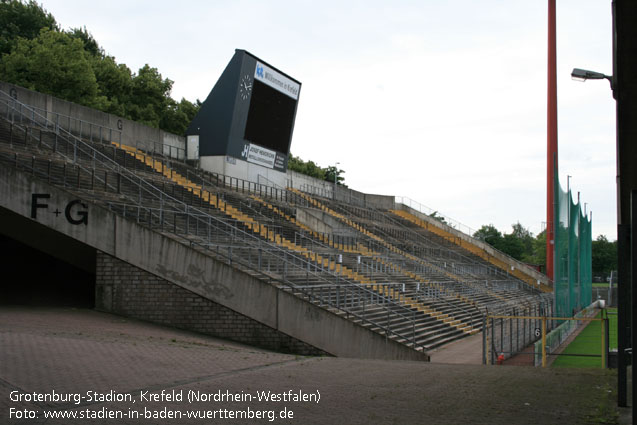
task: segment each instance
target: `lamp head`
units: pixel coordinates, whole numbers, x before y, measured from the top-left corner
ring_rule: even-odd
[[[580,69],[578,68],[574,68],[571,74],[572,79],[578,81],[585,81],[589,79],[609,79],[610,77],[598,72]]]

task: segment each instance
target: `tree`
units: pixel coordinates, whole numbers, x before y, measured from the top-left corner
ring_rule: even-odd
[[[74,28],[67,31],[61,31],[53,16],[32,0],[27,3],[19,0],[0,0],[0,79],[26,88],[55,96],[65,100],[94,108],[181,135],[201,106],[201,102],[192,103],[185,99],[177,102],[170,97],[173,81],[163,78],[157,69],[147,64],[135,74],[124,64],[118,64],[113,57],[106,54],[86,27]],[[320,173],[317,178],[324,179],[324,174]]]
[[[546,231],[544,230],[534,238],[532,246],[532,254],[527,262],[531,264],[543,266],[545,271],[546,261]]]
[[[29,40],[38,37],[42,28],[53,30],[58,30],[58,26],[54,17],[43,9],[38,3],[32,0],[26,3],[16,0],[0,0],[0,57],[11,52],[17,45],[19,38],[23,38]]]
[[[594,279],[605,281],[610,274],[611,271],[617,269],[617,241],[609,242],[605,235],[599,235],[594,242],[592,240],[592,270]]]
[[[475,232],[473,236],[478,239],[482,240],[497,249],[499,249],[502,245],[503,237],[501,233],[492,223],[488,225],[483,225],[479,230]]]
[[[511,233],[503,235],[496,227],[491,224],[482,226],[479,230],[474,233],[474,237],[478,238],[483,240],[495,248],[516,259],[523,262],[533,264],[543,264],[544,261],[536,262],[540,254],[535,251],[540,247],[532,233],[518,222],[512,225],[512,229]]]
[[[322,180],[325,180],[325,170],[317,165],[312,160],[306,162],[299,157],[295,157],[294,155],[290,154],[288,161],[288,169]]]
[[[445,217],[439,214],[438,211],[435,211],[428,215],[428,216],[432,218],[441,222],[442,223],[447,224]]]
[[[159,127],[161,118],[167,110],[169,102],[173,81],[169,79],[163,79],[157,69],[145,64],[139,71],[137,75],[132,78],[132,85],[131,96],[127,105],[127,114],[130,119],[141,122],[154,127]]]
[[[518,222],[512,225],[512,231],[511,235],[516,238],[521,246],[519,253],[519,258],[513,255],[512,256],[524,262],[534,264],[538,264],[534,262],[534,243],[535,239],[530,231]],[[516,245],[518,244],[516,241]]]
[[[101,57],[93,57],[91,61],[97,82],[99,95],[103,96],[107,99],[107,103],[102,111],[128,118],[127,107],[130,101],[132,94],[132,73],[126,65],[122,64],[117,64],[114,58],[110,56],[105,56]]]
[[[95,57],[103,57],[103,51],[100,47],[98,43],[85,27],[80,28],[74,28],[67,32],[67,34],[74,38],[81,40],[84,46],[84,50],[91,55]]]
[[[328,181],[329,182],[334,183],[336,178],[336,180],[337,184],[342,185],[344,181],[344,177],[341,176],[344,172],[345,171],[334,166],[327,166],[329,167],[323,169],[324,171],[324,180]]]
[[[69,101],[95,107],[104,106],[106,98],[98,97],[98,87],[95,75],[84,49],[82,41],[74,38],[65,33],[43,28],[38,36],[32,40],[21,38],[10,54],[4,55],[0,67],[0,78],[4,80],[30,89],[60,97]]]
[[[192,103],[184,98],[178,103],[172,99],[168,99],[168,107],[161,119],[158,126],[166,131],[179,135],[184,135],[187,127],[199,110],[201,106],[201,102],[197,99],[196,103]]]
[[[525,252],[525,247],[522,239],[518,237],[513,233],[503,235],[500,246],[498,249],[517,260],[522,262]]]

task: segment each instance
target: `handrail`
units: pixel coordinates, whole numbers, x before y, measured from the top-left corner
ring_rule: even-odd
[[[72,144],[74,154],[72,159],[58,152],[63,157],[87,172],[91,172],[79,160],[83,153],[92,159],[93,171],[96,162],[115,172],[129,183],[138,188],[138,198],[135,200],[126,195],[138,209],[138,218],[140,209],[149,209],[142,204],[144,196],[149,196],[162,206],[169,204],[174,209],[169,212],[183,214],[187,217],[191,217],[204,226],[206,222],[198,217],[203,217],[219,226],[228,233],[232,235],[240,234],[244,241],[249,241],[258,245],[268,245],[271,253],[275,252],[278,256],[283,256],[283,262],[296,269],[309,273],[314,264],[275,245],[264,241],[235,227],[230,229],[223,229],[228,224],[214,217],[171,196],[108,157],[69,132],[58,127],[56,133],[56,144],[59,137],[66,137],[66,142]],[[388,315],[402,315],[401,311],[405,310],[405,316],[409,317],[413,312],[406,307],[389,300],[387,304],[391,306],[391,310],[386,307]],[[37,127],[43,127],[48,130],[49,121],[27,106],[13,99],[11,101],[21,105],[34,116],[38,116],[45,124],[40,123],[35,119],[30,121]],[[351,284],[347,279],[323,268],[322,272],[339,282]],[[382,328],[387,332],[409,340],[409,338],[393,331],[389,328]],[[164,226],[163,213],[160,209],[160,214],[156,215]],[[5,92],[0,91],[0,97],[10,97]],[[283,277],[282,283],[287,284],[291,283]],[[8,106],[7,113],[11,107],[5,99],[4,103]],[[413,338],[414,347],[419,345]],[[319,276],[319,280],[325,280],[324,276]],[[16,107],[11,108],[17,112]],[[361,286],[364,291],[368,289]],[[289,257],[294,261],[288,261]],[[195,242],[188,240],[191,244]]]
[[[450,227],[463,233],[474,239],[479,240],[486,244],[487,243],[480,238],[473,235],[477,232],[475,230],[469,227],[446,216],[440,215],[442,217],[446,220],[453,224]],[[395,202],[400,203],[426,215],[432,214],[423,211],[419,209],[414,208],[410,205],[408,205],[401,201],[406,199],[409,201],[418,205],[422,208],[432,211],[431,208],[425,206],[421,204],[406,197],[397,197]],[[527,265],[521,261],[514,258],[510,255],[490,245],[489,245],[492,249],[501,255],[508,258],[510,262]],[[527,284],[533,291],[538,293],[543,292],[538,289],[532,286]],[[442,223],[449,225],[447,221]],[[402,200],[399,202],[398,199],[400,198]],[[459,230],[463,228],[465,230]]]
[[[88,139],[93,141],[94,134],[93,129],[98,129],[99,141],[103,142],[104,140],[121,142],[122,131],[109,127],[55,112],[49,111],[45,109],[34,106],[23,104],[9,95],[10,98],[19,106],[18,117],[21,118],[25,116],[21,111],[23,107],[31,112],[32,116],[29,118],[35,122],[36,115],[43,118],[47,124],[52,124],[53,129],[57,132],[60,128],[64,129],[63,124],[67,124],[66,131],[73,132],[73,126],[78,130],[80,139],[84,137],[84,129],[88,128]],[[46,117],[51,114],[56,119],[50,120]],[[103,139],[106,133],[110,136],[107,139]],[[12,119],[15,119],[15,115],[11,115]],[[79,125],[74,125],[71,123],[78,123]],[[114,133],[117,137],[113,138]]]
[[[55,118],[49,121],[54,125],[55,132],[61,128],[81,138],[86,138],[91,141],[108,142],[115,142],[122,143],[122,137],[123,131],[104,125],[73,117],[62,113],[49,111],[32,105],[25,105],[18,102],[20,106],[28,106],[33,114],[31,120],[35,121],[35,113],[42,117],[47,117],[50,115]],[[148,152],[147,146],[152,146],[152,152],[156,151],[158,146],[161,150],[162,155],[166,155],[166,150],[168,150],[168,157],[186,162],[186,149],[174,145],[151,140],[142,141],[134,140],[133,143],[134,147],[144,150]],[[118,119],[118,127],[122,120]],[[107,133],[110,137],[105,137]],[[96,133],[94,129],[98,130]],[[86,129],[87,135],[85,133]]]
[[[396,220],[373,207],[367,207],[377,214],[382,214],[385,219],[401,227],[406,229],[404,225]],[[387,251],[387,247],[382,247],[377,241],[363,234],[364,239],[368,242],[370,249],[375,249],[372,247],[381,247],[381,251]],[[351,213],[345,210],[339,205],[330,205],[330,208],[346,216],[351,217]],[[474,260],[467,258],[465,259],[472,264],[482,266],[482,264]],[[404,261],[413,265],[413,261],[405,257]],[[433,263],[429,260],[429,264],[434,267],[441,267],[441,266]],[[496,268],[489,268],[500,274],[504,274]],[[419,238],[423,238],[423,236],[418,233],[415,235]],[[506,274],[507,278],[514,279],[516,278]],[[449,250],[448,248],[440,246],[440,249]],[[464,258],[460,253],[456,253],[459,257]],[[386,236],[384,231],[380,230],[381,234]],[[426,241],[438,245],[434,241]],[[535,288],[529,287],[533,293]],[[464,285],[464,281],[457,282]],[[457,291],[457,289],[453,287],[452,291]],[[525,288],[528,287],[525,283]],[[388,239],[387,237],[383,239]]]
[[[452,250],[439,244],[433,240],[425,239],[427,243],[437,245],[441,249],[453,252],[461,258],[462,258],[470,264],[489,267],[492,270],[498,275],[506,276],[510,279],[520,280],[506,271],[506,273],[497,267],[482,264],[465,256],[465,255]],[[375,213],[380,214],[392,223],[408,231],[408,228],[392,217],[372,206],[366,207],[370,209]],[[524,284],[534,293],[540,293],[541,291],[527,284]],[[337,208],[347,215],[351,214],[338,206]],[[424,237],[420,233],[416,232],[416,237],[420,239]],[[387,234],[380,229],[376,229],[384,235]]]
[[[438,210],[435,210],[416,201],[408,197],[400,196],[395,196],[395,203],[402,204],[411,208],[419,212],[430,216],[435,213],[438,216],[444,219],[444,223],[455,229],[460,231],[468,235],[472,236],[476,231],[470,227],[465,225],[457,220],[442,214],[438,214]]]

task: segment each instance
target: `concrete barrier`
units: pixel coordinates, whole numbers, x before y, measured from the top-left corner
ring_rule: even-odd
[[[152,152],[164,153],[181,160],[185,159],[185,137],[177,135],[111,114],[60,99],[53,96],[37,92],[15,85],[0,81],[0,90],[10,94],[13,98],[26,105],[33,107],[52,123],[74,134],[90,135],[93,139],[119,142]]]

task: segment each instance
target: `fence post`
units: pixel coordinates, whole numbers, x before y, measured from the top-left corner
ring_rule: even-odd
[[[608,344],[608,318],[603,318],[602,314],[601,327],[601,352],[602,368],[606,369],[608,366],[607,362]]]
[[[546,316],[542,316],[542,366],[544,369],[547,365],[546,344]]]
[[[487,349],[487,317],[483,315],[482,324],[483,335],[482,340],[482,361],[483,365],[487,365],[486,347]]]
[[[495,362],[495,354],[492,348],[495,348],[495,328],[494,324],[495,324],[494,320],[496,319],[492,318],[491,319],[491,339],[489,347],[489,350],[491,354],[490,358],[491,362],[490,364],[494,364]]]

